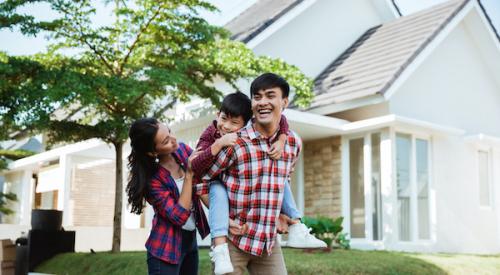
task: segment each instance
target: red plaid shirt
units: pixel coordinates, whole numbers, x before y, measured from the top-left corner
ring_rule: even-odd
[[[205,184],[219,176],[227,186],[229,201],[229,216],[241,225],[245,223],[250,227],[246,235],[238,236],[229,235],[229,239],[240,249],[253,255],[261,256],[265,250],[269,255],[275,242],[276,230],[276,223],[281,207],[285,182],[288,178],[297,159],[301,148],[301,138],[293,132],[289,130],[282,157],[278,160],[274,160],[269,157],[268,152],[270,147],[277,137],[278,133],[269,138],[264,137],[254,129],[252,122],[240,131],[241,135],[234,146],[226,148],[220,152],[214,164],[209,169],[202,179]]]
[[[204,131],[200,137],[199,141],[196,147],[198,149],[200,148],[204,151],[192,161],[192,169],[195,175],[196,190],[199,195],[208,194],[209,190],[209,185],[203,183],[200,179],[203,174],[211,167],[216,159],[216,156],[212,156],[211,147],[221,136],[217,128],[217,123],[215,119]],[[283,134],[287,134],[289,130],[289,126],[286,118],[283,114],[281,117],[278,135]]]
[[[145,246],[152,255],[166,262],[174,264],[178,264],[180,259],[182,243],[182,227],[188,219],[192,210],[194,214],[196,226],[202,238],[206,237],[209,233],[209,229],[207,221],[198,196],[193,191],[193,208],[190,210],[183,208],[178,202],[180,194],[174,179],[170,176],[170,172],[160,165],[158,170],[151,180],[151,189],[146,199],[148,203],[152,205],[155,213],[150,234]],[[182,167],[187,167],[187,159],[192,152],[191,148],[183,143],[180,143],[177,151],[173,154],[175,158]]]

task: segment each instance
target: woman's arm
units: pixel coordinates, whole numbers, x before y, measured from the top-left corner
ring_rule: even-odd
[[[187,203],[187,199],[183,199],[183,204],[180,203],[180,199],[176,202],[172,194],[161,181],[157,179],[153,179],[151,182],[151,190],[150,195],[148,200],[155,209],[159,216],[167,220],[173,224],[179,226],[181,226],[185,224],[190,215],[189,207]],[[190,184],[184,184],[183,189],[192,187],[184,187],[187,185],[192,185]]]
[[[188,169],[185,174],[185,177],[184,182],[180,196],[178,203],[184,208],[186,209],[190,209],[191,204],[192,200],[192,194],[193,188],[192,190],[193,177],[193,173],[191,169]]]

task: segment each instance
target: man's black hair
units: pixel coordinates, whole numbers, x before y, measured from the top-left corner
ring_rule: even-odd
[[[223,112],[230,117],[237,117],[241,116],[243,119],[245,124],[252,118],[253,114],[251,107],[251,101],[249,97],[243,93],[238,91],[239,92],[232,93],[225,96],[222,102],[221,106],[220,111]]]
[[[290,88],[288,82],[282,77],[273,73],[264,73],[255,79],[251,84],[250,93],[252,97],[259,91],[268,89],[278,87],[282,90],[282,97],[286,99],[289,95]]]

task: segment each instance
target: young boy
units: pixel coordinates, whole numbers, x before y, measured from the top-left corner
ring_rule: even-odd
[[[239,92],[227,95],[224,99],[216,118],[201,136],[196,148],[202,152],[192,162],[192,168],[196,177],[201,177],[214,162],[218,153],[225,147],[234,145],[238,137],[237,131],[244,127],[253,116],[250,99],[244,94]],[[209,205],[209,224],[214,245],[211,255],[215,265],[214,274],[221,274],[233,272],[233,267],[230,260],[227,242],[228,229],[234,235],[244,234],[246,230],[245,225],[233,224],[229,217],[228,195],[224,184],[219,181],[212,181],[209,186],[198,184],[197,189],[205,203]],[[300,232],[307,235],[301,236],[297,234],[289,234],[289,242],[295,247],[326,247],[326,244],[303,230],[293,230],[293,226],[299,226],[301,216],[295,204],[289,184],[285,184],[284,194],[281,212],[291,218],[290,232]],[[271,150],[267,152],[272,159],[280,159],[288,132],[288,124],[286,119],[282,114],[278,133],[280,138],[271,146]]]

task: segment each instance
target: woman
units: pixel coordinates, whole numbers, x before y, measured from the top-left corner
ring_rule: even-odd
[[[141,214],[146,200],[153,208],[155,213],[149,238],[146,243],[148,270],[149,274],[198,274],[198,248],[196,238],[196,227],[203,239],[209,232],[207,221],[199,199],[194,193],[192,186],[193,173],[190,166],[190,159],[196,155],[190,156],[193,150],[183,143],[178,144],[175,137],[167,126],[152,118],[144,118],[136,121],[132,124],[129,133],[132,150],[128,158],[129,162],[130,175],[127,187],[128,201],[131,206],[131,213]]]

